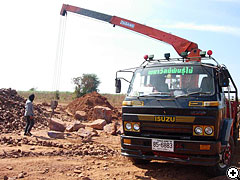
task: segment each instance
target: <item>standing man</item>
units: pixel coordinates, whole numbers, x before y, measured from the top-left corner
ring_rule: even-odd
[[[25,129],[24,135],[28,135],[31,136],[32,134],[30,133],[32,128],[34,124],[34,120],[33,118],[34,114],[33,103],[32,103],[35,97],[35,96],[36,95],[32,94],[28,97],[30,98],[26,101],[25,108],[25,113],[24,115],[27,122]]]

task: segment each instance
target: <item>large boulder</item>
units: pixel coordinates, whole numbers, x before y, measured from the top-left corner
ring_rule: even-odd
[[[90,127],[85,127],[87,128],[80,128],[78,131],[78,135],[83,138],[92,137],[93,136],[97,136],[98,135],[97,131]]]
[[[70,132],[77,131],[81,128],[85,128],[85,124],[84,126],[80,121],[75,121],[74,123],[69,125],[66,127],[66,131]]]
[[[74,114],[75,119],[80,120],[86,120],[87,119],[87,115],[85,111],[76,111],[75,116]]]
[[[111,109],[109,107],[99,106],[95,106],[93,110],[93,118],[96,119],[105,119],[107,123],[110,123],[112,119],[112,113],[113,113]]]
[[[114,135],[118,134],[116,133],[117,131],[117,124],[115,123],[109,123],[111,124],[107,124],[105,127],[104,125],[104,132],[108,134]]]
[[[66,128],[66,127],[65,123],[59,120],[60,119],[53,118],[51,120],[50,118],[49,125],[49,129],[53,131],[57,131],[64,132]]]
[[[92,131],[89,130],[84,128],[80,128],[78,131],[78,135],[83,138],[90,137],[92,136]]]
[[[98,119],[89,124],[89,126],[93,128],[93,129],[102,130],[103,130],[104,126],[107,124],[106,120],[102,119]]]

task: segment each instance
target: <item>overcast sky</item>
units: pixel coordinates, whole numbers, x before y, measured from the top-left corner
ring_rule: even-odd
[[[239,89],[240,86],[239,73],[240,66],[239,47],[240,37],[240,0],[170,0],[123,0],[119,1],[105,0],[40,0],[9,0],[7,1],[2,1],[0,15],[1,20],[0,39],[1,40],[0,47],[1,51],[0,55],[1,67],[0,75],[1,79],[0,88],[12,88],[18,90],[28,90],[33,87],[39,90],[53,90],[53,83],[56,55],[58,43],[59,27],[60,22],[64,17],[60,17],[60,11],[63,3],[101,12],[110,15],[114,15],[138,22],[179,36],[194,42],[198,44],[200,49],[207,50],[211,49],[214,57],[218,60],[220,64],[225,64],[230,71]],[[70,13],[67,14],[66,25],[61,72],[59,87],[59,91],[73,91],[74,89],[71,79],[75,77],[80,76],[84,73],[95,73],[99,78],[101,82],[99,88],[101,93],[114,93],[115,89],[114,84],[115,74],[117,70],[131,67],[135,67],[142,64],[144,54],[154,54],[156,58],[163,58],[163,54],[167,52],[171,52],[171,57],[178,57],[174,49],[169,45],[138,34],[119,27],[113,28],[111,24],[101,22]],[[125,83],[123,93],[125,93],[127,85]]]

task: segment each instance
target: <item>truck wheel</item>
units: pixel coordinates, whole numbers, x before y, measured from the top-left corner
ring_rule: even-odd
[[[238,145],[239,131],[239,126],[236,131],[235,129],[234,138],[234,142],[236,148]]]
[[[129,157],[129,160],[133,162],[132,163],[137,165],[138,164],[147,164],[152,160],[147,160],[135,158]]]
[[[224,175],[226,174],[226,170],[231,166],[233,158],[234,152],[234,142],[233,137],[231,137],[227,145],[227,146],[221,154],[219,154],[220,158],[220,162],[216,164],[216,165],[212,167],[211,172],[214,176]]]

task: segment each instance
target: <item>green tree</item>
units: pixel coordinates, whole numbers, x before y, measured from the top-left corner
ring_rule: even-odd
[[[79,77],[73,78],[73,82],[75,85],[75,89],[74,93],[76,97],[80,97],[84,95],[85,94],[90,93],[94,91],[98,91],[98,87],[100,83],[100,81],[96,74],[83,74],[83,75]]]
[[[35,87],[33,87],[28,90],[30,91],[36,91],[38,89]]]

